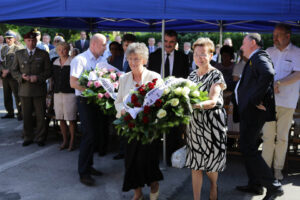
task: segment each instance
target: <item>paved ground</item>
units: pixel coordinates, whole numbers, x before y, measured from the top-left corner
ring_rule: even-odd
[[[95,187],[87,187],[79,183],[77,171],[78,149],[72,152],[58,150],[60,139],[58,135],[51,132],[47,145],[41,148],[34,144],[27,147],[21,147],[22,139],[21,140],[22,123],[15,119],[0,119],[0,200],[107,200],[130,200],[134,192],[123,193],[121,189],[123,177],[123,161],[115,161],[111,159],[115,153],[113,150],[104,157],[95,156],[95,167],[104,172],[104,176],[96,178],[97,184]],[[227,169],[220,175],[219,184],[219,199],[255,200],[262,199],[262,195],[253,197],[233,190],[236,185],[246,183],[245,171],[242,165],[240,157],[228,157]],[[188,200],[192,199],[192,189],[189,169],[182,169],[168,168],[163,172],[165,180],[161,182],[160,197],[161,200]],[[298,200],[300,195],[300,163],[290,163],[290,169],[284,182],[285,195],[277,199],[286,200]],[[209,187],[208,180],[205,178],[202,193],[202,199],[208,199]],[[0,115],[4,115],[2,88],[0,88]],[[144,187],[144,192],[148,200],[149,189]]]

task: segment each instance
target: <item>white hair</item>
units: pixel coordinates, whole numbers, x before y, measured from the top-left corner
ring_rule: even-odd
[[[126,58],[131,54],[136,54],[140,56],[146,60],[148,60],[149,55],[149,51],[147,47],[144,43],[140,43],[136,42],[137,43],[131,43],[128,47],[125,53],[126,57]]]

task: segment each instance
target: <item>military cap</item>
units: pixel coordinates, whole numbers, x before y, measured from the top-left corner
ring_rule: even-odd
[[[64,34],[62,33],[56,33],[55,37],[56,36],[59,36],[63,38],[64,40]]]
[[[37,34],[37,35],[41,35],[41,32],[36,28],[35,28],[31,31],[33,32]]]
[[[5,36],[3,37],[8,38],[16,38],[16,33],[12,32],[14,31],[8,30],[5,34]]]
[[[32,39],[36,38],[37,34],[35,32],[31,31],[27,33],[22,37],[25,39]]]

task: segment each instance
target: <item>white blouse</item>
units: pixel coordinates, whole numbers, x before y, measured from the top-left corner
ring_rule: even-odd
[[[119,83],[119,88],[117,98],[114,103],[117,111],[117,113],[116,117],[119,118],[121,117],[121,113],[122,109],[124,109],[123,101],[130,92],[131,90],[136,88],[136,84],[137,84],[133,79],[132,71],[127,73],[122,75],[119,80],[120,84]],[[161,78],[160,74],[156,73],[145,68],[144,69],[142,73],[142,79],[140,83],[139,84],[141,85],[151,81],[156,78],[159,80],[161,79]]]

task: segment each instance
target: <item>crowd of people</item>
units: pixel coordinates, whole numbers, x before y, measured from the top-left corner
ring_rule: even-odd
[[[12,93],[15,98],[18,120],[23,120],[23,147],[28,146],[35,142],[40,146],[44,146],[47,138],[47,124],[45,120],[46,96],[50,89],[54,94],[54,105],[55,117],[59,122],[63,140],[58,149],[72,151],[75,147],[74,141],[78,112],[82,134],[79,151],[78,168],[80,182],[88,186],[96,185],[93,176],[101,176],[102,172],[93,167],[93,155],[96,150],[102,156],[106,154],[110,121],[93,103],[88,103],[86,98],[81,95],[86,88],[80,85],[78,81],[83,72],[95,68],[98,63],[105,62],[126,73],[120,77],[118,94],[115,103],[118,118],[125,114],[123,100],[130,90],[154,79],[163,79],[162,75],[185,78],[195,83],[202,83],[198,90],[208,92],[209,100],[194,105],[189,126],[172,128],[167,136],[167,164],[171,165],[171,154],[185,144],[187,148],[186,167],[191,169],[194,200],[200,200],[203,175],[204,171],[210,180],[209,200],[218,200],[218,175],[226,168],[227,132],[227,115],[223,105],[234,104],[234,117],[240,124],[240,149],[244,159],[248,182],[245,186],[237,186],[236,190],[254,194],[263,194],[263,186],[268,190],[263,200],[271,200],[283,194],[281,183],[283,176],[282,172],[287,149],[288,135],[299,95],[300,65],[300,49],[291,43],[291,28],[284,24],[278,24],[273,31],[274,46],[264,50],[261,37],[257,32],[245,35],[240,51],[236,53],[230,38],[225,39],[223,46],[216,46],[209,38],[199,38],[191,45],[190,41],[184,42],[184,51],[176,50],[178,35],[174,30],[166,30],[164,38],[164,61],[162,61],[162,48],[155,45],[155,38],[149,38],[148,45],[138,42],[134,34],[125,34],[122,38],[118,35],[112,43],[106,35],[96,33],[88,41],[85,30],[80,32],[80,40],[76,41],[74,47],[65,42],[63,35],[59,34],[55,36],[51,46],[49,34],[44,34],[40,42],[41,32],[33,30],[24,35],[25,47],[18,42],[16,33],[10,30],[4,34],[6,44],[0,35],[0,67],[4,96],[4,103],[7,114],[0,118],[14,118]],[[159,168],[160,140],[156,140],[149,144],[143,144],[139,141],[128,142],[126,137],[119,137],[119,150],[114,159],[125,159],[123,191],[134,190],[133,200],[143,199],[142,188],[147,184],[150,188],[150,200],[159,199],[159,181],[163,181],[163,175]],[[258,150],[261,130],[263,133],[262,155]]]

